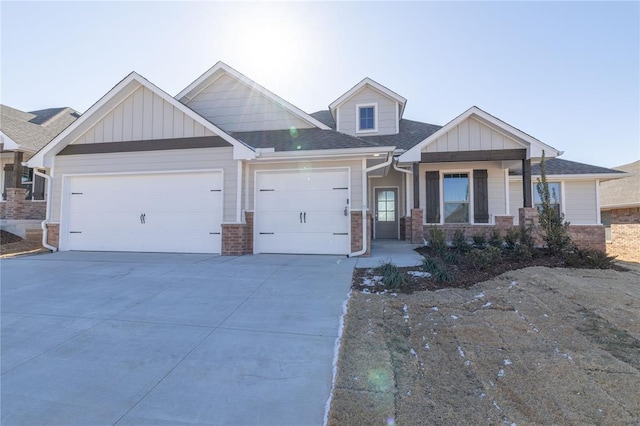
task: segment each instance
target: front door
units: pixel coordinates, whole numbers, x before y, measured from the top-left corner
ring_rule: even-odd
[[[397,210],[398,204],[397,189],[391,188],[375,188],[375,206],[374,235],[376,239],[398,239],[398,217]]]

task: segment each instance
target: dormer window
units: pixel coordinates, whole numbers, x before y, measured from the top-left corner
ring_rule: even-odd
[[[377,132],[377,104],[359,104],[355,106],[358,119],[357,122],[357,133],[372,132]]]

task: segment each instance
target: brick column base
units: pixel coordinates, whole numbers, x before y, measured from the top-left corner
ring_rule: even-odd
[[[411,209],[411,219],[410,223],[411,229],[410,228],[411,242],[413,244],[423,244],[424,239],[423,218],[424,213],[422,209]]]
[[[363,215],[361,211],[351,211],[351,253],[362,250],[363,246],[362,231],[362,219]],[[367,251],[361,256],[370,256],[371,252],[372,231],[371,226],[371,213],[367,212],[366,221],[367,219]]]
[[[538,212],[537,208],[533,207],[524,207],[519,209],[519,222],[520,226],[524,226],[531,229],[531,235],[536,246],[540,246],[544,245],[544,241],[542,237],[539,232],[539,219]]]
[[[48,244],[54,247],[59,248],[59,231],[60,225],[56,223],[49,223],[47,224],[46,225],[48,234],[47,235],[47,244]]]
[[[234,223],[222,224],[222,229],[221,233],[222,241],[221,254],[224,256],[238,256],[253,253],[253,212],[245,212],[245,223]]]

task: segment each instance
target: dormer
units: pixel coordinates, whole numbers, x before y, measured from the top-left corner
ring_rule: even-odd
[[[329,105],[329,109],[336,123],[336,130],[353,136],[372,136],[396,134],[399,132],[399,122],[403,114],[407,100],[396,93],[369,78],[366,78],[352,88]]]

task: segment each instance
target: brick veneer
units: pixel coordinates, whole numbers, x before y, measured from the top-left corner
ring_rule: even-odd
[[[6,201],[0,202],[0,218],[10,220],[44,220],[46,213],[46,201],[39,201],[25,200],[27,190],[22,188],[6,188]]]
[[[222,224],[221,238],[222,242],[221,254],[227,256],[238,256],[253,253],[253,212],[245,212],[245,223],[236,223]]]
[[[570,225],[568,228],[569,235],[576,246],[582,249],[588,249],[604,251],[606,250],[605,239],[605,229],[603,225]]]
[[[612,256],[616,256],[620,260],[634,262],[640,262],[640,208],[611,209],[611,242],[606,244],[607,248],[607,253]]]
[[[351,252],[356,252],[362,250],[362,245],[363,241],[362,236],[362,219],[363,215],[361,211],[351,211]],[[371,252],[372,231],[371,226],[371,213],[367,211],[367,251],[361,256],[370,256]]]
[[[412,209],[411,212],[411,229],[410,227],[411,243],[414,244],[422,244],[424,240],[423,217],[423,209]]]
[[[48,234],[47,235],[47,244],[59,248],[59,228],[60,228],[59,224],[55,223],[47,223],[46,225]]]

